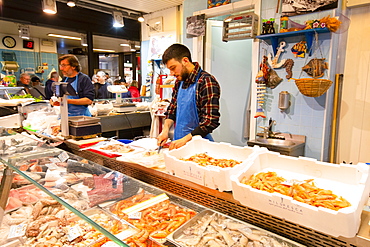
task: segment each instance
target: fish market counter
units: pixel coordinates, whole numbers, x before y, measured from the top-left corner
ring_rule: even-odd
[[[43,142],[30,142],[20,134],[0,138],[6,145],[13,143],[9,148],[13,153],[0,154],[0,217],[0,247],[25,246],[130,246],[135,247],[146,246],[150,247],[171,246],[205,246],[217,243],[219,247],[234,246],[244,246],[253,240],[253,246],[272,246],[303,247],[303,245],[287,238],[207,208],[183,197],[190,197],[202,190],[205,197],[210,193],[200,188],[182,197],[101,165],[75,154],[47,145]],[[112,168],[115,164],[92,153],[75,150]],[[149,181],[163,175],[163,186],[177,179],[159,172],[152,178],[143,178]],[[214,193],[217,199],[223,198],[225,206],[232,199],[228,193]],[[150,170],[143,170],[142,175],[150,175]],[[27,146],[28,150],[19,150],[20,145]],[[194,186],[183,182],[185,187]],[[135,163],[129,166],[136,167]]]
[[[144,111],[140,112],[131,112],[123,113],[118,115],[104,116],[99,116],[103,133],[106,132],[110,132],[115,131],[118,138],[125,138],[120,131],[124,130],[128,130],[141,128],[150,127],[151,123],[151,117],[149,111]]]
[[[120,161],[86,150],[81,151],[78,145],[70,143],[68,145],[71,149],[73,153],[102,165],[116,171],[118,171],[149,184],[206,207],[260,227],[269,231],[299,242],[308,246],[370,246],[370,228],[369,224],[370,216],[370,212],[363,210],[361,217],[361,225],[357,234],[354,238],[334,237],[312,229],[285,220],[242,205],[239,201],[235,200],[231,192],[221,192],[160,171],[155,170],[133,163]]]

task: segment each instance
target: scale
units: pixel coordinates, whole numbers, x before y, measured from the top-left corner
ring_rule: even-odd
[[[124,93],[128,92],[127,88],[125,86],[121,85],[112,85],[107,87],[109,92],[114,93],[115,93],[116,97],[116,99],[115,103],[113,103],[114,110],[119,113],[132,112],[137,110],[137,108],[135,104],[130,102],[126,102],[125,99],[122,99],[122,93]]]
[[[63,137],[68,137],[71,135],[77,138],[92,137],[97,135],[101,133],[101,126],[100,119],[91,117],[83,116],[78,116],[68,117],[68,106],[67,97],[68,95],[75,96],[77,95],[74,89],[71,84],[64,82],[56,83],[56,90],[55,94],[60,100],[61,124],[61,133]]]

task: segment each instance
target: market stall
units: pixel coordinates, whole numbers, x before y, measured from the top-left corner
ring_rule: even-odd
[[[187,198],[192,199],[189,195],[183,198],[171,193],[130,177],[122,173],[97,164],[84,158],[41,143],[29,144],[30,150],[21,154],[5,155],[1,156],[3,176],[1,186],[2,190],[9,181],[8,173],[12,173],[10,181],[11,189],[6,191],[9,196],[6,201],[5,213],[1,219],[1,234],[0,245],[5,246],[36,246],[41,243],[45,246],[86,246],[90,245],[99,246],[166,246],[171,245],[188,246],[196,243],[201,246],[215,242],[221,246],[228,246],[250,242],[255,246],[260,245],[301,247],[303,245],[272,232],[236,219],[224,214],[208,209]],[[220,197],[225,198],[226,207],[228,200],[232,200],[228,194],[219,192]],[[188,233],[194,228],[198,228],[201,222],[201,229],[196,235]],[[158,170],[158,174],[165,176],[171,181],[171,176]],[[199,187],[198,194],[206,188]],[[19,134],[12,137],[19,139]]]

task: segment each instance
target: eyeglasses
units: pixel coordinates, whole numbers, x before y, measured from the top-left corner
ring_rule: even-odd
[[[70,64],[60,64],[59,66],[64,68],[65,67],[70,66]]]

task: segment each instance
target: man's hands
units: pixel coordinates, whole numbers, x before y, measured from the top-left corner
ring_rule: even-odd
[[[192,139],[192,135],[190,134],[189,134],[184,137],[175,141],[173,141],[170,143],[169,150],[175,149],[179,148],[183,146],[189,141]]]

